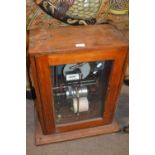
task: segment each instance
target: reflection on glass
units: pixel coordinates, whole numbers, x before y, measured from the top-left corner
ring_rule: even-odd
[[[112,67],[112,62],[113,61],[110,60],[106,61],[86,62],[74,64],[68,64],[57,66],[52,66],[50,67],[51,71],[51,76],[53,84],[53,88],[52,89],[54,96],[54,105],[55,111],[56,125],[61,124],[70,123],[87,120],[98,118],[102,118],[103,117],[105,98],[106,100],[106,94],[107,86],[110,74]]]

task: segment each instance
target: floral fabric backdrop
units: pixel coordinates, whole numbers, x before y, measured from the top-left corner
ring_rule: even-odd
[[[26,24],[27,24],[26,26],[27,30],[30,30],[31,29],[44,27],[45,28],[52,27],[63,26],[67,25],[65,23],[61,22],[60,21],[55,19],[49,15],[44,12],[34,1],[35,0],[27,0],[26,3],[27,4],[26,9],[26,21],[27,19]]]
[[[118,29],[122,31],[127,38],[128,38],[128,27],[129,23],[128,18],[128,13],[120,14],[120,10],[126,11],[128,8],[128,0],[103,0],[102,5],[103,5],[97,17],[97,23],[101,23],[107,21],[111,24],[115,25]],[[27,10],[26,14],[27,18],[27,26],[26,24],[27,30],[29,30],[37,28],[52,28],[62,26],[67,26],[68,24],[57,19],[48,14],[39,7],[40,6],[36,4],[35,0],[28,0],[26,1],[27,3],[26,10]],[[53,2],[53,0],[44,0],[43,1],[48,1]],[[108,6],[109,7],[109,2],[111,5],[109,10]],[[80,0],[73,0],[78,2]],[[60,0],[54,0],[54,1],[58,1]],[[65,1],[66,0],[62,0],[60,1]],[[39,0],[40,1],[42,1],[43,0]],[[36,0],[37,2],[38,0]]]

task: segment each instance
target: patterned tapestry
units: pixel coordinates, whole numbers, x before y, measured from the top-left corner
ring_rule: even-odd
[[[73,25],[79,25],[98,24],[105,23],[109,22],[114,24],[117,27],[122,30],[127,30],[128,28],[128,0],[34,0],[27,0],[27,30],[44,27],[45,28],[50,28],[62,26]]]

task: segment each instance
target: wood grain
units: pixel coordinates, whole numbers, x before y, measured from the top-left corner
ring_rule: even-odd
[[[34,59],[36,59],[36,67],[37,71],[38,79],[40,94],[42,105],[40,110],[42,110],[44,121],[45,127],[44,131],[45,130],[44,134],[50,134],[54,132],[55,132],[54,112],[52,93],[51,89],[52,85],[51,80],[50,82],[51,75],[50,77],[50,72],[48,66],[48,61],[46,56],[38,56]]]
[[[37,111],[37,115],[38,115],[41,126],[43,133],[46,133],[46,128],[44,116],[42,106],[40,91],[38,80],[38,77],[36,67],[35,61],[34,57],[30,57],[30,66],[32,71],[32,75],[33,79],[32,79],[35,89],[36,98],[35,103]]]
[[[64,141],[77,139],[91,136],[95,136],[103,134],[108,134],[120,131],[120,128],[116,120],[114,119],[111,124],[110,124],[103,126],[99,126],[91,128],[82,129],[71,131],[59,133],[52,134],[48,135],[44,135],[40,126],[40,124],[38,120],[38,118],[35,113],[35,144],[37,145],[41,145],[53,143],[60,142]]]
[[[71,26],[52,29],[39,29],[31,30],[29,34],[30,41],[29,46],[29,53],[31,54],[42,53],[40,54],[45,53],[49,54],[54,52],[62,52],[75,51],[83,49],[84,50],[93,49],[102,50],[106,50],[107,48],[112,49],[119,47],[126,47],[128,43],[128,42],[123,36],[123,34],[113,27],[113,26],[105,24],[106,25],[99,25],[91,26],[93,25],[85,26]],[[75,45],[80,43],[84,43],[85,47],[81,48],[77,48]]]

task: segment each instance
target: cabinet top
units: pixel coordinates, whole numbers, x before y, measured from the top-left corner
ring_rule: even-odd
[[[30,54],[57,53],[82,50],[92,50],[90,49],[98,50],[103,49],[101,50],[107,49],[111,49],[124,47],[128,47],[128,42],[120,31],[119,31],[111,25],[107,24],[103,25],[76,26],[69,26],[56,28],[52,29],[53,28],[43,29],[39,29],[31,30],[29,33],[29,42],[28,51]]]

